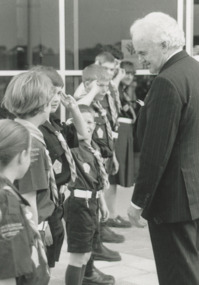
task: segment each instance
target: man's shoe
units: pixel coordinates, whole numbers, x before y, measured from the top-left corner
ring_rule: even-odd
[[[88,277],[84,276],[82,285],[114,285],[115,283],[115,278],[113,276],[109,275],[107,275],[103,273],[98,269],[94,266],[92,271],[92,275]]]
[[[113,219],[114,218],[109,218],[106,223],[108,225],[106,226],[113,227],[128,228],[130,228],[132,226],[131,222],[124,219],[120,216],[118,215],[117,217]]]
[[[125,239],[123,235],[117,234],[109,228],[106,224],[102,223],[100,223],[100,237],[102,242],[113,243],[120,243],[124,242]]]
[[[99,245],[92,251],[94,259],[95,260],[111,261],[119,261],[121,260],[121,256],[120,255],[117,251],[113,251],[104,246],[101,242],[100,245]]]

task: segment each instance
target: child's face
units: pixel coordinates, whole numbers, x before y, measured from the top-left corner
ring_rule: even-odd
[[[42,124],[48,120],[49,120],[49,118],[51,111],[51,104],[52,100],[48,103],[49,104],[45,106],[43,113],[43,120]]]
[[[62,88],[60,87],[56,87],[56,92],[51,101],[51,113],[55,113],[59,106],[61,101],[61,96]]]
[[[82,113],[82,115],[85,121],[87,128],[88,133],[89,135],[90,140],[92,137],[93,132],[96,126],[94,119],[94,116],[89,112],[85,112],[87,113]]]
[[[106,63],[102,63],[101,66],[105,67],[105,68],[110,76],[112,80],[113,76],[114,78],[115,72],[115,63],[113,62],[104,62]]]
[[[132,67],[130,66],[125,66],[124,68],[126,73],[125,77],[122,79],[122,83],[126,85],[127,86],[128,86],[132,83],[134,76],[134,71]]]
[[[105,95],[109,89],[109,80],[100,80],[102,81],[97,81],[97,85],[98,85],[100,91],[96,96],[95,98],[98,100],[103,100],[103,99]]]
[[[108,80],[95,81],[97,80],[90,82],[89,82],[87,86],[87,90],[88,88],[89,92],[92,88],[96,90],[97,94],[95,97],[95,100],[103,100],[103,99],[105,95],[109,89],[109,85],[110,81]]]

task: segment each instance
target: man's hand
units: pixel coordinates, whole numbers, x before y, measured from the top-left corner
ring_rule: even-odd
[[[133,225],[139,228],[144,228],[146,226],[146,222],[143,220],[141,216],[143,209],[137,209],[131,205],[130,205],[127,211],[128,212],[128,216],[131,223]]]

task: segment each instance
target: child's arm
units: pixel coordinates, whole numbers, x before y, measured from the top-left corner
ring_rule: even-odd
[[[112,159],[112,165],[111,174],[114,175],[118,172],[119,168],[119,163],[116,157],[116,154],[114,149]]]
[[[126,74],[125,69],[119,68],[118,71],[117,75],[112,79],[113,82],[116,88],[118,88],[121,81],[125,76]]]
[[[97,84],[97,81],[96,80],[92,82],[92,87],[90,91],[82,98],[79,101],[78,99],[78,104],[81,105],[81,104],[85,105],[90,106],[93,101],[98,93],[100,93],[100,88]]]
[[[72,96],[68,95],[62,93],[62,102],[65,107],[70,111],[72,116],[74,125],[75,125],[77,132],[84,138],[82,139],[87,139],[88,137],[88,133],[87,129],[86,124],[80,111],[78,105],[76,101]]]
[[[8,279],[0,280],[0,285],[16,285],[16,279],[14,278],[10,278]]]
[[[109,215],[109,211],[107,206],[106,203],[106,202],[104,198],[104,194],[101,190],[101,194],[99,198],[99,206],[102,218],[101,216],[101,220],[104,222],[108,219]]]
[[[32,192],[22,194],[23,197],[28,201],[30,205],[30,209],[33,215],[33,217],[32,218],[35,224],[38,225],[38,214],[37,203],[36,198],[37,196],[36,191],[32,191]]]
[[[49,224],[48,224],[45,230],[45,243],[47,246],[51,246],[53,244],[53,240],[52,235]]]

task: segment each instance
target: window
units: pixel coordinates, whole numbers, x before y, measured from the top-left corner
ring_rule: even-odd
[[[1,0],[0,3],[0,70],[23,70],[27,69],[32,65],[40,64],[53,66],[59,69],[59,28],[58,1],[50,0]]]

